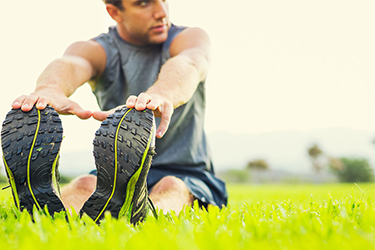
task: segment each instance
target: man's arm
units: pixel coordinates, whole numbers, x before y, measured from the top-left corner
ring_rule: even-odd
[[[18,98],[13,102],[12,107],[16,109],[20,108],[24,111],[29,111],[35,103],[38,109],[44,109],[48,104],[55,108],[55,110],[61,114],[73,114],[82,119],[86,119],[92,116],[92,112],[88,110],[84,110],[75,102],[67,98],[74,93],[77,88],[94,77],[102,73],[105,67],[106,58],[104,49],[96,42],[91,41],[85,42],[77,42],[68,47],[62,58],[57,59],[50,63],[42,73],[38,79],[35,91],[28,96],[24,95]]]
[[[167,130],[174,109],[184,104],[190,100],[196,90],[198,84],[206,78],[208,72],[210,55],[210,41],[208,35],[202,29],[196,28],[191,28],[180,33],[173,41],[170,48],[171,57],[163,66],[155,84],[146,91],[145,95],[140,95],[134,103],[136,109],[141,109],[146,105],[147,108],[154,110],[157,115],[161,117],[161,122],[156,134],[160,139]],[[130,98],[127,103],[128,106],[132,106]]]
[[[197,28],[193,28],[183,32],[173,40],[170,49],[171,57],[163,66],[157,80],[153,86],[146,91],[147,94],[152,95],[161,95],[172,103],[174,109],[186,103],[191,98],[200,82],[206,78],[209,64],[209,58],[210,42],[208,36],[203,30]],[[141,103],[138,99],[138,105]]]
[[[171,45],[170,50],[171,57],[162,67],[157,80],[146,92],[142,93],[138,96],[131,96],[127,99],[126,104],[128,108],[135,108],[138,110],[150,109],[154,111],[155,116],[161,117],[161,122],[156,134],[159,139],[164,135],[168,128],[172,114],[174,109],[186,103],[191,98],[200,82],[205,79],[208,71],[209,61],[210,41],[208,35],[202,29],[196,28],[191,28],[183,31],[174,39]],[[93,118],[100,120],[104,120],[107,115],[113,111],[108,112],[93,112]]]

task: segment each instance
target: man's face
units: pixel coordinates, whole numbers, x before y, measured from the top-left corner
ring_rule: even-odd
[[[124,9],[121,14],[123,20],[118,25],[121,34],[128,42],[139,45],[159,44],[166,41],[170,24],[167,0],[122,0]]]

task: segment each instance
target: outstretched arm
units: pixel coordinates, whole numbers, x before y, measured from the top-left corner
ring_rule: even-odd
[[[84,110],[75,102],[67,98],[73,94],[76,89],[83,84],[88,81],[96,75],[101,73],[105,66],[102,62],[105,62],[105,54],[104,50],[100,45],[93,41],[87,42],[78,42],[73,44],[67,49],[62,58],[57,59],[50,63],[38,78],[36,87],[34,92],[29,95],[24,95],[19,97],[13,102],[12,107],[16,109],[20,108],[24,111],[29,111],[35,104],[38,109],[44,109],[48,103],[60,114],[73,114],[84,120],[91,117],[92,112],[88,110]]]
[[[207,34],[202,29],[196,28],[191,28],[183,31],[174,39],[171,45],[170,50],[171,57],[162,67],[157,80],[147,91],[137,96],[131,96],[127,99],[126,104],[128,108],[134,108],[138,110],[150,109],[154,111],[155,116],[161,117],[161,122],[156,134],[159,139],[164,135],[168,128],[172,114],[174,109],[186,103],[191,98],[200,82],[205,79],[208,71],[209,61],[210,42]],[[106,112],[93,112],[93,118],[100,120],[104,120],[113,110]]]

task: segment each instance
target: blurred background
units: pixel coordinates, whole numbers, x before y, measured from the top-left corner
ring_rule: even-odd
[[[372,181],[375,163],[375,120],[372,110],[375,105],[375,36],[373,31],[375,2],[370,0],[356,1],[329,0],[303,1],[291,0],[279,1],[275,0],[257,1],[240,0],[235,2],[207,0],[203,1],[195,0],[185,1],[169,0],[171,21],[177,25],[196,26],[205,29],[210,36],[213,47],[213,61],[207,81],[207,99],[206,128],[217,172],[223,178],[229,181],[261,183],[270,182],[301,182]],[[4,119],[13,100],[21,94],[28,94],[34,90],[36,79],[49,62],[62,55],[67,46],[76,41],[89,39],[107,31],[108,27],[115,24],[106,13],[104,4],[99,0],[67,0],[61,1],[39,0],[4,1],[0,10],[1,39],[0,54],[2,90],[0,94],[0,118]],[[60,170],[63,175],[70,176],[86,173],[95,168],[91,150],[94,134],[100,123],[92,119],[83,121],[71,116],[62,116],[65,136],[61,151]],[[98,110],[97,103],[87,83],[71,97],[85,109]],[[346,179],[355,175],[358,179]]]

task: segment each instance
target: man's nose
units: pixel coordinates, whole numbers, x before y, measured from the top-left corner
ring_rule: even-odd
[[[166,17],[168,12],[168,7],[166,1],[167,0],[157,0],[156,2],[154,15],[155,19],[162,19]]]

